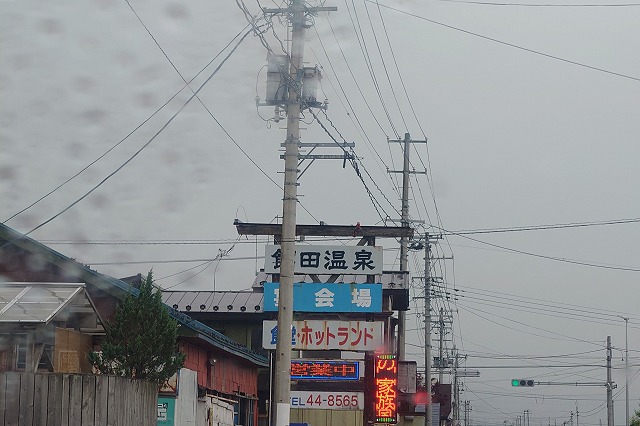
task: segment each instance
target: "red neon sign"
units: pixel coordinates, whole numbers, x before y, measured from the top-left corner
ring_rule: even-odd
[[[397,423],[397,397],[398,375],[398,363],[395,355],[376,355],[374,359],[374,378],[375,400],[375,422],[380,423]]]
[[[291,365],[291,379],[314,380],[359,380],[359,363],[356,361],[344,361],[340,360],[334,361],[317,361],[313,360],[309,361],[292,360]]]

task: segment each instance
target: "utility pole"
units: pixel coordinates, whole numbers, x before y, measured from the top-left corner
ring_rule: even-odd
[[[607,426],[614,426],[614,414],[612,393],[614,385],[611,379],[611,371],[612,367],[611,363],[612,359],[611,336],[607,336],[607,348],[606,363],[607,369],[607,381],[606,385],[607,391],[607,399],[606,403],[607,407]]]
[[[263,13],[286,14],[291,18],[291,48],[288,71],[286,109],[287,121],[285,145],[285,161],[283,203],[283,215],[281,239],[281,258],[278,309],[276,353],[274,380],[275,426],[290,426],[290,380],[292,341],[291,334],[293,318],[293,295],[295,248],[299,150],[300,136],[300,117],[303,100],[301,96],[302,92],[303,68],[304,38],[308,14],[318,11],[333,11],[336,7],[324,7],[308,8],[302,0],[291,0],[287,9],[263,9]]]
[[[424,286],[425,290],[424,301],[424,322],[425,344],[425,385],[428,397],[425,409],[425,417],[424,426],[432,426],[432,417],[431,388],[431,302],[431,277],[430,270],[431,246],[430,237],[427,232],[425,235],[425,266]]]
[[[426,170],[425,172],[410,171],[410,147],[411,143],[425,142],[427,141],[412,141],[409,133],[405,133],[404,140],[389,140],[389,142],[403,143],[404,159],[402,171],[389,170],[388,173],[402,173],[403,178],[402,193],[401,218],[401,227],[409,227],[409,178],[410,174],[426,174]],[[406,325],[406,311],[398,311],[398,329],[397,352],[399,361],[404,361],[406,357],[406,339],[405,335]],[[409,241],[408,237],[402,237],[400,251],[400,268],[402,272],[408,272],[408,245]]]
[[[443,351],[444,329],[443,308],[440,308],[439,315],[439,361],[438,365],[439,373],[438,380],[441,385],[443,381],[443,371],[445,366],[444,364]]]
[[[459,395],[458,372],[459,365],[458,358],[458,353],[454,343],[453,349],[454,357],[453,374],[454,378],[453,389],[453,393],[452,422],[452,426],[458,426],[459,418]]]
[[[472,411],[472,409],[470,405],[470,401],[469,400],[465,400],[464,403],[464,426],[470,426],[470,418],[469,420],[470,415],[470,411]],[[518,418],[520,418],[519,415]]]
[[[629,373],[628,350],[628,327],[629,317],[618,316],[625,321],[625,426],[630,426],[629,407]]]

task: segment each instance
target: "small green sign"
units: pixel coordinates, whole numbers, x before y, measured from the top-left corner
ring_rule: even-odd
[[[174,426],[175,412],[175,398],[159,397],[157,405],[157,425],[168,426]]]

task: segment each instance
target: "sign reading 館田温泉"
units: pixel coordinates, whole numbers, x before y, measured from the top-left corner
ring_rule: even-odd
[[[359,274],[372,275],[381,274],[383,265],[382,247],[378,246],[296,246],[295,263],[295,273],[318,274]],[[279,245],[267,245],[265,249],[265,273],[279,273],[281,264],[281,249]]]
[[[293,310],[299,312],[322,312],[353,313],[382,312],[382,284],[356,283],[294,283],[293,292]],[[278,311],[279,283],[265,282],[264,287],[264,312]]]
[[[374,351],[382,347],[384,343],[384,334],[383,330],[384,322],[380,321],[375,322],[357,321],[333,321],[310,320],[306,321],[292,321],[291,339],[292,349],[309,350],[328,350],[335,349],[351,351]],[[265,320],[263,324],[263,349],[275,349],[277,340],[277,321]]]

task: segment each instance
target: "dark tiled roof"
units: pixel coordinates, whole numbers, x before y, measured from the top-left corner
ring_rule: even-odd
[[[0,224],[0,251],[11,245],[18,247],[33,254],[41,256],[49,262],[65,270],[70,270],[81,280],[89,286],[93,285],[119,299],[123,299],[130,293],[137,296],[138,290],[121,280],[99,273],[80,263],[44,245],[29,237],[22,234],[3,224]],[[196,332],[200,338],[227,352],[262,366],[269,366],[267,358],[230,339],[224,335],[168,306],[169,314],[182,325]]]

